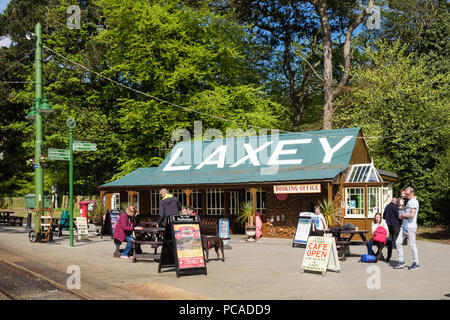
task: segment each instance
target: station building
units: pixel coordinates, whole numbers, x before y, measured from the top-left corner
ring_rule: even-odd
[[[215,223],[221,218],[229,218],[231,233],[244,233],[243,227],[235,221],[241,204],[246,201],[252,201],[254,208],[254,212],[259,211],[262,215],[264,236],[266,224],[290,227],[295,229],[300,212],[312,212],[315,204],[322,199],[333,201],[339,207],[341,225],[350,222],[360,229],[370,230],[372,219],[376,212],[382,212],[392,197],[392,184],[397,181],[397,175],[374,167],[360,127],[342,129],[220,139],[204,141],[184,141],[176,144],[159,167],[140,168],[121,178],[98,187],[106,209],[119,209],[122,204],[136,206],[141,219],[157,221],[159,204],[159,189],[166,188],[179,199],[182,205],[191,205],[200,216],[203,223]]]

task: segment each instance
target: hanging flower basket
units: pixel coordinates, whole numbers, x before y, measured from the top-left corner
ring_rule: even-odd
[[[51,165],[51,163],[49,159],[43,156],[41,158],[40,156],[39,162],[42,168],[45,169],[50,167]]]

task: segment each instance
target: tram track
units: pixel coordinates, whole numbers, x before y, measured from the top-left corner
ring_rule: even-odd
[[[0,281],[0,299],[4,296],[8,300],[94,300],[93,298],[85,294],[62,285],[54,281],[43,275],[21,266],[2,257],[0,257],[0,270],[1,274]]]

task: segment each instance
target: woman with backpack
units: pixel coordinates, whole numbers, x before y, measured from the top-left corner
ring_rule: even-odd
[[[372,248],[374,244],[388,245],[388,254],[386,260],[384,261],[389,262],[392,254],[392,241],[389,237],[389,230],[385,220],[381,218],[383,217],[379,212],[375,214],[372,224],[372,238],[367,242],[368,254],[370,255],[374,255]]]

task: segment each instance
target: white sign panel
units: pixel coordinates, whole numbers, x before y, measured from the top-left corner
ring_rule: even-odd
[[[327,270],[340,271],[339,261],[336,246],[335,239],[332,237],[319,237],[313,236],[308,238],[308,240],[305,251],[301,268],[302,270],[306,270],[318,272],[325,274]]]
[[[284,194],[295,193],[321,193],[321,185],[319,184],[301,184],[299,185],[284,185],[274,186],[274,194],[281,194],[286,193]]]
[[[77,228],[78,240],[88,240],[88,225],[85,217],[78,217],[76,218]]]

